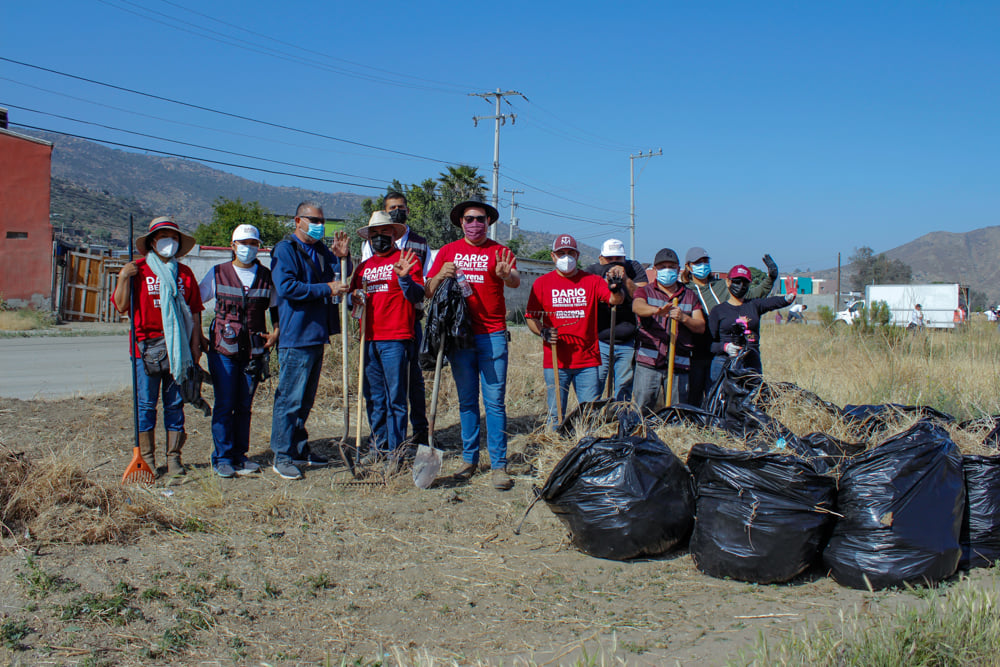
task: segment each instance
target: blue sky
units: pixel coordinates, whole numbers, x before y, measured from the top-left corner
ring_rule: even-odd
[[[508,218],[509,189],[521,189],[519,217],[523,228],[571,234],[596,245],[614,235],[627,241],[629,154],[662,148],[664,156],[636,161],[637,259],[649,262],[660,247],[706,246],[717,269],[739,262],[760,265],[760,254],[770,251],[784,270],[828,268],[863,244],[884,251],[932,231],[966,231],[1000,223],[1000,45],[1000,2],[662,3],[523,2],[487,3],[340,2],[201,0],[35,0],[6,6],[0,30],[0,56],[96,80],[331,136],[429,158],[412,158],[243,122],[77,81],[0,61],[0,104],[16,105],[135,131],[302,165],[288,167],[228,157],[11,108],[12,121],[153,148],[371,185],[371,189],[234,170],[257,181],[377,195],[393,177],[410,184],[438,174],[450,162],[477,165],[489,181],[493,146],[492,122],[473,125],[473,115],[492,115],[492,105],[467,94],[499,89],[520,91],[529,99],[509,98],[516,122],[501,129],[501,215]],[[557,218],[528,207],[579,218]]]

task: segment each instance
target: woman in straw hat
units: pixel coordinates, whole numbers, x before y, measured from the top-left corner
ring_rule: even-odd
[[[147,234],[136,240],[136,249],[143,257],[125,265],[120,272],[111,301],[121,314],[129,313],[133,282],[138,285],[134,298],[135,339],[131,352],[140,363],[136,364],[140,454],[155,471],[155,433],[157,400],[162,395],[166,436],[167,473],[171,475],[185,474],[180,454],[185,440],[183,402],[180,385],[193,374],[201,355],[201,313],[203,306],[195,276],[190,268],[176,260],[190,251],[196,243],[192,237],[183,233],[169,216],[152,219]]]

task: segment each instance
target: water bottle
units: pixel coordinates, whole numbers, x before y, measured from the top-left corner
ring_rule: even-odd
[[[355,294],[352,298],[353,304],[351,314],[353,318],[360,321],[365,310],[365,297],[366,281],[363,281],[363,286],[360,298],[358,296],[356,291]]]
[[[333,276],[335,282],[340,282],[341,277],[341,273],[338,271],[334,271]],[[341,298],[338,294],[332,297],[332,304],[338,304],[341,302]]]
[[[459,286],[463,297],[470,297],[473,293],[473,289],[467,277],[461,269],[456,269],[455,279]]]

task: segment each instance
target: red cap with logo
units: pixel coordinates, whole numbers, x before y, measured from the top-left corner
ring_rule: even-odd
[[[577,241],[571,236],[567,234],[563,234],[556,237],[553,243],[552,251],[555,252],[562,249],[569,249],[578,250]]]
[[[736,265],[729,271],[728,278],[731,280],[738,278],[744,279],[748,281],[752,281],[752,275],[749,269],[744,265]]]

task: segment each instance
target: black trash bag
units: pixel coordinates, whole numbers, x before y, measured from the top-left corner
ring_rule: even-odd
[[[191,405],[202,412],[205,417],[212,416],[212,408],[203,398],[201,394],[202,383],[207,382],[213,385],[213,379],[209,372],[205,371],[201,366],[197,364],[188,369],[183,382],[178,383],[183,402]]]
[[[580,426],[595,428],[611,423],[619,424],[619,433],[630,434],[643,420],[643,416],[633,403],[616,401],[609,399],[602,399],[595,401],[580,403],[575,410],[564,418],[563,422],[558,429],[558,433],[564,437],[572,434]]]
[[[764,584],[789,581],[817,561],[832,524],[836,481],[815,471],[809,463],[796,456],[728,450],[712,444],[696,444],[687,459],[696,485],[696,518],[689,548],[697,568],[708,575]]]
[[[876,447],[854,458],[845,468],[840,478],[837,511],[842,515],[824,552],[824,563],[838,583],[857,589],[878,589],[905,584],[934,583],[949,577],[956,571],[961,553],[959,540],[965,507],[965,490],[961,454],[945,429],[931,422],[919,422],[908,430],[885,441]]]
[[[929,406],[909,406],[897,404],[880,404],[878,405],[845,405],[841,412],[845,421],[869,425],[883,426],[899,415],[917,414],[921,419],[928,420],[944,424],[949,424],[955,422],[955,418],[948,414],[937,410]]]
[[[809,460],[815,469],[822,474],[837,472],[854,457],[865,451],[866,447],[864,443],[851,443],[843,441],[821,432],[814,432],[798,438],[804,451],[799,453]]]
[[[476,345],[465,300],[457,283],[454,278],[446,278],[441,282],[427,306],[422,339],[419,352],[419,364],[422,370],[435,371],[437,352],[440,346],[445,345],[445,355],[455,349],[470,349]]]
[[[655,423],[666,425],[690,425],[708,428],[724,428],[724,421],[720,418],[705,410],[691,405],[683,404],[668,406],[655,413],[653,419]]]
[[[1000,557],[1000,456],[975,456],[965,455],[963,459],[963,469],[967,499],[960,539],[962,554],[959,566],[962,570],[980,567],[991,567]]]
[[[604,438],[584,438],[557,464],[540,492],[541,497],[569,530],[573,544],[583,552],[596,557],[620,560],[661,554],[683,543],[693,524],[694,498],[690,474],[682,462],[653,434],[646,438],[635,436]]]

